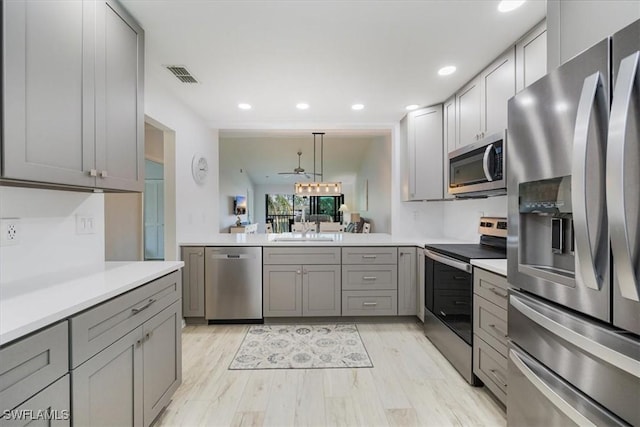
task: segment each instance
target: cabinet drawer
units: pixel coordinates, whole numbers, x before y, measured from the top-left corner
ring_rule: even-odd
[[[474,372],[493,393],[498,399],[506,405],[507,381],[507,359],[476,335],[474,341],[474,355],[473,360]]]
[[[393,290],[397,289],[397,265],[346,265],[342,267],[342,289],[347,290]]]
[[[397,247],[347,247],[342,249],[342,264],[390,264],[397,265]]]
[[[0,410],[12,409],[68,372],[68,323],[64,321],[0,349]]]
[[[474,268],[474,292],[484,298],[492,302],[507,311],[508,303],[508,291],[509,287],[507,280],[504,276],[497,275],[478,268]]]
[[[342,291],[342,315],[345,316],[371,315],[375,316],[380,315],[397,315],[397,291]]]
[[[507,357],[507,311],[483,298],[477,296],[474,300],[474,333],[479,336],[505,357]]]
[[[71,319],[71,364],[74,368],[134,329],[172,303],[181,297],[181,278],[179,272],[173,272],[95,307]]]
[[[286,247],[270,248],[268,247],[263,249],[263,264],[289,265],[316,264],[325,265],[340,264],[340,248],[336,247]]]
[[[444,316],[465,316],[469,320],[471,319],[472,305],[472,295],[468,292],[464,292],[457,291],[453,292],[439,292],[434,298],[434,312]]]
[[[62,427],[70,425],[70,384],[69,375],[67,374],[36,394],[25,402],[12,410],[27,416],[22,418],[5,420],[0,413],[0,424],[4,427],[18,427],[40,425]],[[29,414],[33,414],[34,419],[41,411],[49,413],[56,418],[52,420],[39,420],[37,421],[30,419]]]

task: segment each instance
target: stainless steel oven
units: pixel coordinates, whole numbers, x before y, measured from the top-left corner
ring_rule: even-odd
[[[461,197],[506,194],[505,165],[506,131],[486,137],[482,140],[449,153],[449,193]]]

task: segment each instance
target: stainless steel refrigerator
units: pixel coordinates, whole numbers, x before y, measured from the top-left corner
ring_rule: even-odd
[[[507,417],[510,425],[640,425],[640,51],[640,20],[590,48],[522,91],[509,101],[508,112],[509,149],[507,153],[508,201],[508,282],[518,290],[510,293]]]

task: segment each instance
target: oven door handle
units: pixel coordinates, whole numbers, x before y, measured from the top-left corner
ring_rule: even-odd
[[[468,273],[472,273],[472,267],[470,264],[448,257],[438,254],[430,250],[425,249],[425,255],[429,258],[433,260],[449,266],[466,272]]]

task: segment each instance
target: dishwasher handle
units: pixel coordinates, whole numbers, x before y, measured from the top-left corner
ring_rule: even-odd
[[[248,254],[223,254],[215,253],[211,255],[212,260],[213,259],[255,259],[256,257],[252,255]]]

